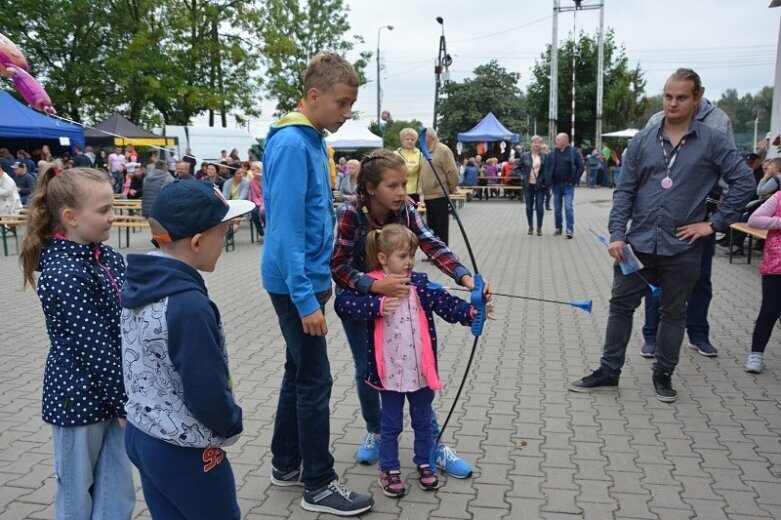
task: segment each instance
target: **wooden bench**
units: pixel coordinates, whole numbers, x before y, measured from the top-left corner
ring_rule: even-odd
[[[754,238],[766,240],[767,236],[767,230],[754,228],[750,227],[747,223],[739,222],[730,225],[730,230],[729,234],[730,240],[729,263],[732,263],[734,254],[733,248],[733,232],[741,232],[746,234],[749,238],[747,261],[750,265],[753,251],[753,242]]]
[[[149,222],[145,217],[138,215],[115,215],[115,219],[112,226],[118,230],[118,245],[119,249],[123,249],[122,242],[122,231],[124,228],[125,234],[125,247],[130,247],[129,243],[131,229],[134,233],[138,229],[149,229]]]
[[[26,224],[28,219],[27,213],[23,214],[0,214],[0,231],[2,237],[4,256],[9,256],[8,245],[8,238],[14,237],[17,255],[19,251],[18,232],[18,228]]]

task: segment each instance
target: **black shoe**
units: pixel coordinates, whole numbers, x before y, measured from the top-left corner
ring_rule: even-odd
[[[562,235],[562,231],[559,227],[559,229],[556,229],[553,235],[555,236],[559,236]]]
[[[527,235],[533,235],[534,231],[534,229],[533,227],[529,227],[527,233]]]
[[[553,209],[549,206],[546,206],[545,209],[546,211],[550,211]]]
[[[301,503],[302,508],[308,511],[328,513],[339,516],[352,516],[357,515],[370,509],[374,504],[372,496],[359,494],[352,492],[336,479],[320,489],[310,491],[305,490]]]
[[[537,230],[537,236],[542,236],[543,234],[541,229],[539,227]]]
[[[677,391],[672,388],[671,379],[671,374],[659,373],[654,373],[652,379],[656,394],[657,399],[662,402],[674,402],[677,398]]]
[[[302,472],[299,467],[289,471],[282,471],[272,466],[272,469],[270,479],[272,484],[276,486],[283,487],[299,486],[303,488],[304,484],[302,480]]]
[[[568,232],[567,230],[566,237],[568,239],[572,239],[574,234],[574,232],[570,230]]]
[[[569,390],[579,392],[589,392],[597,390],[616,388],[619,382],[619,379],[606,373],[602,367],[600,367],[591,374],[579,380],[567,384]]]

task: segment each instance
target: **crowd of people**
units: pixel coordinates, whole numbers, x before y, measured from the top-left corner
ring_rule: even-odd
[[[51,344],[44,375],[43,420],[51,424],[57,482],[56,518],[86,518],[103,510],[111,518],[130,519],[135,501],[131,467],[138,469],[147,505],[153,518],[240,518],[235,482],[226,450],[243,431],[242,410],[235,397],[220,313],[199,273],[215,270],[230,220],[247,214],[266,237],[260,268],[262,283],[277,317],[285,356],[271,443],[271,484],[301,490],[304,510],[354,516],[374,507],[373,497],[350,490],[338,477],[329,448],[331,376],[327,344],[326,306],[332,296],[354,361],[356,391],[366,432],[354,455],[361,464],[379,464],[378,481],[382,494],[399,499],[409,491],[401,475],[398,440],[404,424],[404,401],[409,403],[418,486],[428,492],[441,487],[439,469],[454,478],[470,478],[472,466],[439,440],[440,427],[433,403],[443,381],[438,372],[435,313],[452,324],[471,325],[478,309],[428,281],[427,275],[414,270],[418,248],[432,265],[469,291],[476,285],[471,272],[448,247],[448,200],[442,190],[453,192],[483,178],[515,176],[524,188],[529,234],[540,233],[547,196],[554,199],[555,236],[575,237],[574,191],[585,171],[592,180],[592,166],[608,154],[585,158],[559,133],[551,150],[535,135],[529,151],[518,153],[508,167],[491,159],[468,158],[460,172],[452,152],[429,130],[425,143],[432,161],[423,160],[414,129],[404,129],[399,150],[374,150],[359,161],[346,158],[337,164],[325,148],[323,130],[334,132],[350,117],[359,87],[359,77],[346,59],[328,52],[314,56],[305,73],[302,106],[271,125],[262,164],[225,152],[220,162],[198,164],[188,149],[183,160],[150,153],[145,162],[132,147],[105,156],[105,171],[86,153],[77,152],[71,169],[57,166],[39,169],[37,183],[28,194],[29,224],[20,255],[24,284],[37,287]],[[598,370],[567,386],[580,392],[617,387],[631,334],[633,313],[645,297],[648,333],[641,353],[655,357],[652,380],[657,399],[672,403],[678,395],[671,382],[686,329],[693,347],[706,357],[718,354],[708,338],[707,311],[711,296],[710,269],[715,233],[729,229],[756,190],[754,172],[737,152],[717,108],[706,110],[699,75],[680,68],[665,82],[663,116],[638,134],[623,159],[611,165],[622,170],[601,183],[617,182],[609,223],[609,251],[616,261],[603,355]],[[763,297],[745,370],[761,373],[765,347],[781,311],[781,189],[764,198],[748,219],[750,225],[769,230],[761,269]],[[112,203],[116,195],[141,198],[157,251],[125,259],[106,244],[113,219]],[[643,262],[642,277],[622,274],[621,266],[629,251]],[[649,301],[648,281],[662,288],[659,301]],[[492,312],[490,283],[485,284],[487,311]],[[418,211],[420,202],[426,205],[427,225]],[[343,202],[334,214],[334,193]],[[773,174],[761,186],[779,182]]]

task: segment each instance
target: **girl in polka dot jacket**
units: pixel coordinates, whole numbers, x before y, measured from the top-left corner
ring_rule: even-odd
[[[366,384],[380,391],[382,406],[380,444],[380,473],[379,482],[384,494],[391,497],[401,497],[408,491],[401,479],[397,440],[403,428],[403,407],[405,398],[409,402],[411,421],[414,432],[414,461],[417,467],[421,489],[433,490],[439,487],[438,477],[429,462],[434,442],[431,417],[434,391],[443,388],[437,373],[436,352],[437,337],[434,325],[433,312],[449,322],[470,325],[476,312],[469,303],[449,294],[443,289],[429,286],[427,274],[412,272],[419,240],[414,232],[401,224],[390,224],[367,234],[366,258],[372,272],[367,273],[378,281],[392,275],[409,276],[412,289],[407,296],[398,298],[372,294],[367,295],[351,289],[342,291],[335,300],[336,313],[343,319],[368,320]]]
[[[125,275],[125,264],[122,256],[102,242],[108,239],[113,221],[113,190],[107,177],[101,171],[85,168],[75,168],[59,172],[52,168],[40,174],[32,201],[28,230],[20,254],[25,286],[35,286],[34,271],[40,271],[37,287],[50,340],[50,348],[45,367],[42,404],[44,421],[51,424],[57,485],[55,513],[57,519],[130,519],[135,503],[135,495],[130,462],[125,452],[123,438],[125,393],[121,366],[120,305],[120,288]]]

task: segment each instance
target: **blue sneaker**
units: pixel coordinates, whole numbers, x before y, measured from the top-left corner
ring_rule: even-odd
[[[689,347],[693,349],[698,351],[702,355],[708,357],[717,357],[718,353],[717,349],[707,340],[698,340],[696,341],[690,341]]]
[[[376,463],[379,458],[379,447],[380,435],[378,434],[369,432],[366,435],[361,445],[358,449],[355,456],[357,462],[366,465],[370,465]]]
[[[641,350],[641,356],[647,358],[654,358],[656,349],[656,338],[645,338]]]
[[[473,472],[471,465],[466,462],[457,456],[455,450],[441,443],[433,452],[435,465],[450,476],[455,478],[464,479],[471,477]]]

